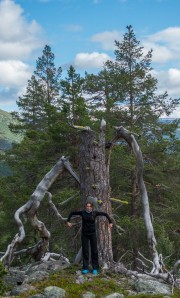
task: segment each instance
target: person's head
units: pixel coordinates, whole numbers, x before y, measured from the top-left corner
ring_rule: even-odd
[[[91,212],[93,209],[93,204],[90,202],[86,202],[84,208],[85,206],[85,209],[89,212]]]

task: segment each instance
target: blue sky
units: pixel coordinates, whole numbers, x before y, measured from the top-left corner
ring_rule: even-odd
[[[170,97],[180,97],[180,2],[179,0],[0,0],[0,109],[11,111],[17,109],[16,102],[19,96],[25,92],[27,82],[35,68],[36,59],[42,55],[42,51],[46,43],[50,46],[56,58],[55,62],[57,67],[62,66],[64,76],[69,65],[73,64],[77,71],[83,75],[85,71],[89,72],[98,72],[107,59],[114,59],[114,40],[121,41],[127,25],[132,25],[137,38],[146,51],[153,49],[153,74],[158,80],[158,92],[160,93],[166,90]],[[171,116],[180,118],[180,107]]]

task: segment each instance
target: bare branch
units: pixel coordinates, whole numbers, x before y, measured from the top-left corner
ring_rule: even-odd
[[[74,125],[73,128],[83,131],[91,131],[91,128],[87,126],[80,126]]]
[[[45,251],[48,246],[50,236],[50,232],[46,228],[43,222],[39,221],[36,214],[41,202],[48,190],[60,174],[62,174],[65,169],[69,167],[74,178],[77,179],[75,174],[72,169],[67,159],[63,155],[57,162],[52,169],[48,172],[37,186],[35,190],[26,204],[25,204],[16,211],[14,217],[19,229],[19,233],[15,236],[10,245],[8,245],[7,249],[4,255],[1,259],[9,266],[13,259],[13,256],[16,250],[16,247],[24,240],[25,236],[25,232],[23,224],[20,218],[21,215],[25,215],[30,221],[33,227],[40,232],[42,239],[36,248],[37,248],[36,254],[36,258],[41,258]]]
[[[48,196],[48,202],[55,214],[58,218],[64,221],[68,219],[63,217],[62,217],[60,213],[58,211],[56,207],[52,201],[52,194],[50,192],[46,192],[46,193]]]
[[[143,269],[138,268],[144,272],[144,268],[148,268],[148,267],[140,258],[136,258],[136,261],[140,262],[141,266],[142,264]]]
[[[69,259],[65,257],[61,254],[47,252],[43,258],[40,260],[45,261],[51,260],[52,261],[56,261],[60,259],[61,259],[67,263],[67,264],[71,264],[70,263]]]
[[[146,258],[138,251],[138,253],[143,259],[152,264],[154,263],[150,260]]]
[[[177,260],[175,264],[174,263],[173,272],[172,270],[173,275],[177,274],[178,272],[178,268],[180,265],[180,260]]]
[[[67,203],[72,200],[81,193],[80,192],[79,190],[78,192],[70,197],[66,200],[57,204],[60,206],[65,205]]]
[[[137,163],[137,174],[136,172],[137,177],[138,187],[140,192],[143,208],[143,212],[144,220],[146,228],[148,241],[150,247],[152,251],[153,259],[153,265],[152,273],[156,274],[157,273],[161,272],[162,268],[162,264],[160,262],[157,250],[156,249],[157,242],[155,236],[151,218],[150,214],[150,210],[148,196],[145,184],[143,178],[143,173],[144,163],[142,153],[140,148],[134,136],[126,129],[122,126],[118,127],[115,127],[116,131],[116,135],[113,140],[113,143],[122,138],[123,139],[127,142],[133,153],[136,159]]]
[[[64,166],[69,173],[74,177],[76,181],[80,184],[80,182],[79,178],[75,172],[72,168],[71,164],[70,164],[69,160],[65,159],[63,162]]]

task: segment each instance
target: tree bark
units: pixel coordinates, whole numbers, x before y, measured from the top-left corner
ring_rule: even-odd
[[[96,202],[101,202],[95,206],[101,211],[108,213],[111,217],[112,212],[111,207],[110,196],[109,173],[109,165],[106,161],[105,152],[105,126],[101,127],[98,140],[96,140],[94,132],[90,129],[82,131],[82,142],[80,146],[79,170],[80,182],[81,197],[83,205],[86,202],[88,197],[93,197]],[[98,243],[99,261],[101,265],[110,264],[113,260],[112,244],[111,231],[108,226],[108,222],[106,218],[102,217],[97,217],[97,233]]]

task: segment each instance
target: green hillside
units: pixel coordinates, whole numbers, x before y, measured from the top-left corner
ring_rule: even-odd
[[[13,122],[11,114],[7,112],[0,109],[0,152],[4,152],[3,151],[8,149],[11,147],[12,143],[20,142],[22,138],[22,136],[21,135],[13,134],[9,129],[9,124]]]
[[[11,148],[12,144],[13,143],[17,143],[21,141],[22,137],[21,135],[15,134],[10,131],[9,126],[10,123],[14,122],[10,113],[7,112],[0,109],[0,152],[2,155],[1,154],[0,167],[0,177],[8,176],[11,175],[11,170],[8,165],[7,165],[3,159],[3,152]]]

